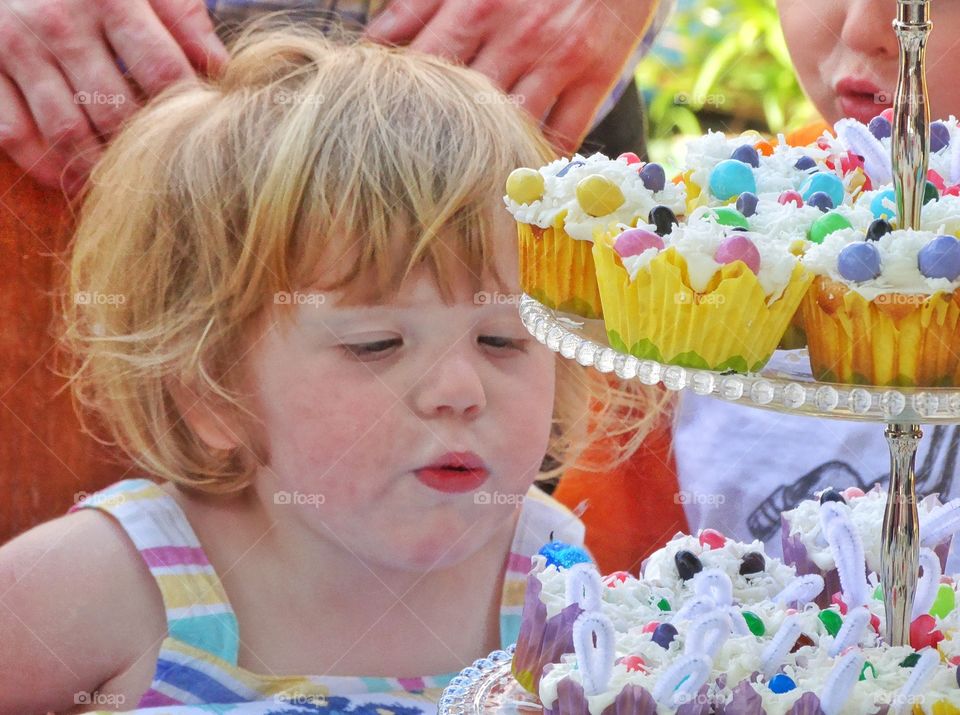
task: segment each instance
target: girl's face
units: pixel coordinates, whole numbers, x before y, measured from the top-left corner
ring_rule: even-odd
[[[524,330],[513,295],[460,290],[455,303],[446,306],[428,273],[414,274],[394,300],[369,307],[338,307],[333,295],[323,296],[324,303],[306,302],[297,306],[295,327],[285,333],[278,323],[266,331],[253,350],[252,365],[257,400],[270,456],[269,467],[257,475],[257,491],[277,519],[295,518],[318,536],[370,563],[413,571],[455,564],[476,551],[503,529],[537,474],[547,446],[553,407],[556,358]],[[499,273],[514,293],[518,289],[515,235],[506,225],[498,243]]]
[[[865,123],[892,104],[897,80],[899,45],[891,23],[896,18],[896,0],[778,0],[777,4],[786,40],[802,86],[826,121],[833,123],[843,117],[853,117]],[[927,78],[931,119],[945,118],[951,114],[960,114],[960,84],[954,78],[954,68],[960,58],[960,48],[955,37],[960,24],[960,3],[949,1],[931,2],[933,27],[927,45]]]

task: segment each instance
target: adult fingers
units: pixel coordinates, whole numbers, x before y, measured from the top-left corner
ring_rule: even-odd
[[[165,26],[184,52],[187,58],[198,71],[211,76],[218,74],[229,59],[229,54],[216,32],[204,0],[151,0],[151,5],[161,23]]]
[[[420,31],[410,44],[412,49],[467,64],[473,59],[481,45],[493,38],[496,30],[495,20],[499,19],[487,14],[487,10],[480,10],[486,5],[492,4],[492,0],[445,0],[435,15]]]
[[[392,0],[370,23],[366,30],[366,35],[374,41],[393,44],[406,44],[412,41],[428,23],[437,12],[444,0]]]
[[[544,130],[552,142],[567,152],[575,151],[579,147],[589,131],[596,112],[611,89],[607,84],[595,81],[569,86],[559,95],[546,120]]]

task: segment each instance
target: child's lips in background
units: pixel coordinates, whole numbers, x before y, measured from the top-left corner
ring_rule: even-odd
[[[885,109],[892,107],[893,95],[892,91],[883,90],[871,81],[850,77],[845,77],[837,83],[835,88],[842,113],[846,116],[856,119],[866,124]]]
[[[472,491],[482,485],[489,476],[489,471],[483,461],[475,454],[471,452],[457,452],[445,454],[430,464],[415,470],[414,474],[421,483],[430,488],[445,493],[463,493]]]

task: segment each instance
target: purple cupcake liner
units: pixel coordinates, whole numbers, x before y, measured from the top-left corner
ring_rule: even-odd
[[[618,693],[613,702],[602,711],[601,715],[657,715],[657,704],[650,692],[641,686],[634,684],[626,686]],[[544,708],[544,715],[584,715],[589,712],[588,700],[581,685],[570,678],[563,678],[557,685],[557,698],[551,708]],[[709,684],[704,684],[692,702],[685,703],[675,710],[676,715],[710,715],[715,712],[715,704],[711,700],[709,694]],[[722,685],[725,675],[716,681]],[[730,715],[734,715],[734,711],[730,710]]]
[[[515,678],[528,692],[538,696],[539,684],[545,667],[549,664],[559,662],[562,655],[574,652],[573,639],[573,625],[582,610],[577,603],[569,605],[552,618],[548,618],[546,606],[541,600],[542,585],[536,573],[532,572],[528,577],[521,625],[512,665],[512,671]]]

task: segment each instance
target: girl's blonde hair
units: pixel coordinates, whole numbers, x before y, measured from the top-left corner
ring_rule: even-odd
[[[100,441],[121,447],[139,468],[164,479],[216,494],[244,488],[268,457],[257,438],[256,416],[245,392],[244,357],[252,331],[267,306],[303,288],[342,292],[345,301],[373,302],[394,292],[414,267],[428,266],[444,295],[450,295],[450,277],[468,267],[478,291],[484,276],[495,275],[491,224],[508,172],[518,166],[536,166],[552,159],[553,152],[527,117],[481,75],[432,57],[362,43],[328,41],[316,28],[275,27],[246,30],[232,43],[232,59],[219,79],[181,84],[166,91],[135,116],[113,142],[92,174],[71,253],[59,334],[69,366],[65,372],[81,414],[95,414],[110,436]],[[592,372],[558,358],[554,427],[549,452],[557,472],[578,456],[593,437],[611,432],[611,417],[635,416],[612,461],[635,447],[657,415],[662,399],[637,390],[625,391]],[[186,425],[169,388],[178,380],[238,418],[240,448],[214,450]],[[334,261],[338,270],[316,274]]]

